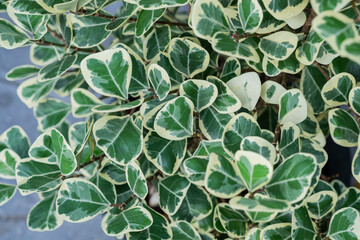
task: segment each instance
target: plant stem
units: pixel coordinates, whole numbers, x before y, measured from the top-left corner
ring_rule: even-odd
[[[353,0],[351,3],[352,6],[357,16],[357,18],[355,20],[356,24],[358,22],[360,22],[360,11],[357,6],[355,0]]]
[[[360,116],[352,109],[350,105],[348,105],[349,109],[353,114],[359,126],[360,126]]]
[[[326,74],[326,72],[318,62],[314,61],[314,64],[324,76],[326,79],[327,80],[331,79],[330,78],[328,74],[327,72]]]
[[[275,148],[280,135],[280,124],[278,123],[275,130],[274,137],[272,144]]]
[[[128,204],[137,196],[133,194],[130,198],[128,198],[125,202],[117,204],[112,204],[109,206],[114,207],[118,207],[122,210],[124,210],[124,209],[126,206]]]
[[[77,167],[75,171],[78,171],[83,168],[97,161],[101,162],[101,161],[105,156],[105,154],[103,154],[101,155],[96,157],[90,158],[92,159],[88,162],[81,164]]]
[[[43,40],[30,40],[33,42],[37,44],[37,45],[44,46],[53,46],[65,48],[69,48],[75,51],[80,51],[84,52],[93,53],[97,51],[94,49],[87,49],[79,48],[75,47],[67,46],[64,44],[60,44],[56,43],[48,42],[42,39]]]

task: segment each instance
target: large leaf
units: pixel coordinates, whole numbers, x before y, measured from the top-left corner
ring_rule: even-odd
[[[335,240],[346,239],[358,239],[360,238],[360,234],[358,226],[360,226],[360,217],[359,212],[355,209],[350,207],[346,207],[341,209],[336,212],[335,212],[330,221],[329,230],[327,236],[331,239]]]
[[[260,155],[260,154],[248,151],[237,151],[235,155],[235,162],[239,168],[240,176],[242,180],[249,192],[253,192],[261,188],[269,182],[271,178],[273,172],[273,168],[271,164],[267,159]]]
[[[220,222],[226,231],[228,235],[232,237],[233,238],[240,238],[245,236],[247,227],[247,221],[246,223],[247,218],[244,213],[235,210],[231,208],[228,204],[224,203],[221,203],[216,206],[219,216]]]
[[[159,27],[154,29],[151,33],[147,35],[144,41],[143,48],[144,56],[146,60],[151,60],[160,52],[164,52],[168,45],[169,45],[171,38],[171,34],[170,27],[166,25],[166,26]]]
[[[287,122],[291,122],[296,124],[301,122],[306,119],[307,115],[307,104],[305,99],[300,90],[294,89],[285,92],[281,95],[279,103],[279,120],[280,124],[283,124]]]
[[[292,203],[297,202],[306,196],[307,191],[310,186],[311,180],[316,170],[316,160],[311,154],[298,153],[293,155],[288,158],[279,166],[275,170],[272,178],[269,183],[265,186],[266,190],[270,197],[286,200]]]
[[[254,152],[259,154],[269,161],[272,164],[274,164],[276,160],[277,156],[275,148],[272,144],[272,143],[261,137],[254,136],[250,136],[244,138],[241,143],[241,150]]]
[[[155,132],[151,130],[144,139],[144,152],[148,160],[152,162],[156,167],[166,174],[171,175],[175,173],[178,169],[181,163],[185,156],[187,140],[185,139],[177,141],[175,140],[171,140],[165,139],[160,136]]]
[[[330,129],[331,136],[335,143],[339,144],[340,146],[349,147],[353,147],[358,145],[359,127],[358,123],[356,121],[349,113],[342,109],[336,108],[338,109],[333,109],[329,111],[328,121]]]
[[[182,95],[188,98],[193,102],[195,111],[199,112],[206,108],[207,108],[212,105],[212,104],[216,99],[218,94],[218,90],[216,86],[213,84],[203,80],[188,80],[184,82],[183,82],[180,87],[180,95]]]
[[[117,97],[121,99],[127,99],[128,91],[130,85],[132,66],[130,55],[128,54],[126,50],[120,48],[114,49],[106,50],[102,52],[90,55],[84,59],[81,63],[81,70],[86,82],[97,92],[104,95],[109,96]]]
[[[204,182],[205,180],[205,185],[208,192],[217,197],[224,198],[230,198],[242,192],[245,188],[243,184],[240,176],[239,169],[234,162],[230,161],[223,156],[212,153],[210,156],[210,160],[207,166],[205,177]]]
[[[154,124],[154,127],[157,134],[162,137],[171,140],[179,140],[184,139],[191,136],[193,131],[193,112],[194,106],[192,102],[186,97],[180,96],[170,101],[157,113]]]
[[[330,10],[337,12],[338,11],[345,7],[350,1],[351,0],[335,0],[331,1],[323,0],[310,0],[313,10],[318,14],[325,11]]]
[[[30,230],[35,231],[51,231],[56,229],[60,227],[63,223],[63,219],[59,215],[56,209],[56,200],[57,194],[53,192],[50,196],[46,197],[38,202],[30,211],[27,217],[27,225]]]
[[[22,195],[27,195],[34,192],[44,192],[52,190],[60,186],[62,182],[61,177],[60,179],[61,174],[60,170],[57,164],[52,164],[39,162],[29,159],[24,159],[16,164],[16,175],[17,187]]]
[[[220,32],[228,32],[230,28],[228,20],[225,14],[224,8],[218,0],[197,0],[192,8],[191,17],[194,32],[198,36],[205,39],[211,40],[215,33]]]
[[[109,208],[110,203],[104,195],[96,185],[86,180],[72,178],[74,179],[66,179],[59,189],[59,193],[56,202],[57,210],[61,217],[67,221],[72,222],[83,222],[88,220],[103,212]]]
[[[103,150],[107,157],[115,163],[122,165],[125,165],[136,159],[141,153],[142,149],[143,138],[140,130],[134,123],[131,116],[125,116],[121,117],[113,116],[105,116],[97,121],[94,125],[93,130],[95,139],[98,146],[101,150]]]
[[[0,46],[1,46],[7,49],[12,49],[20,47],[26,44],[29,40],[28,36],[19,28],[13,25],[13,24],[6,20],[2,18],[0,18]]]
[[[38,73],[40,69],[38,67],[31,65],[22,65],[11,69],[6,75],[6,79],[9,81],[13,81],[27,78],[34,75]]]
[[[296,35],[290,32],[286,31],[281,31],[272,34],[268,36],[261,38],[259,45],[260,50],[267,56],[273,59],[278,60],[284,60],[290,56],[295,50],[297,46],[298,38]]]
[[[210,59],[209,54],[206,50],[199,45],[187,39],[181,38],[173,38],[171,41],[168,49],[170,62],[175,69],[189,78],[191,78],[197,74],[205,71],[209,64]]]
[[[246,113],[240,113],[232,118],[228,123],[225,128],[223,135],[223,145],[225,150],[230,156],[234,156],[237,150],[240,150],[240,145],[243,139],[248,136],[260,136],[261,132],[260,127],[254,118],[250,115]]]
[[[335,204],[337,200],[337,194],[333,191],[321,191],[312,195],[308,198],[306,199],[305,203],[308,210],[310,217],[316,219],[321,219],[335,207]]]
[[[61,124],[65,119],[71,110],[71,106],[67,103],[53,98],[48,98],[40,101],[38,105],[34,108],[34,114],[37,119],[38,125],[39,130],[44,131],[45,131],[53,127],[55,127]]]
[[[161,208],[166,214],[171,215],[175,214],[180,207],[183,201],[190,186],[190,182],[186,178],[179,175],[174,175],[165,178],[159,181],[158,192],[159,190],[159,203]]]
[[[341,52],[342,52],[344,56],[360,65],[360,53],[359,48],[360,44],[358,40],[355,38],[353,39],[349,39],[344,41],[341,46]]]
[[[239,19],[243,30],[248,33],[252,33],[256,31],[259,27],[262,21],[263,17],[263,12],[261,7],[257,0],[244,0],[238,2]]]

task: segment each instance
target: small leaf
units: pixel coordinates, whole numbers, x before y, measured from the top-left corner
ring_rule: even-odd
[[[351,74],[347,73],[341,73],[336,75],[326,82],[326,83],[323,87],[321,93],[322,97],[326,104],[327,104],[331,107],[334,107],[342,105],[347,105],[348,101],[348,98],[350,90],[354,87],[356,82],[354,77]]]
[[[191,136],[193,131],[193,112],[194,106],[192,102],[186,97],[180,96],[170,101],[157,113],[154,124],[154,128],[157,134],[162,137],[171,140],[181,140]]]
[[[311,217],[312,218],[316,219],[320,219],[322,218],[334,208],[337,200],[337,194],[333,191],[321,191],[311,195],[310,197],[305,200],[305,204]]]
[[[204,156],[197,156],[195,157],[191,157],[186,159],[183,163],[183,167],[184,173],[189,181],[197,185],[204,186],[205,184],[205,176],[207,167],[209,160],[209,158]]]
[[[159,203],[161,208],[166,214],[171,215],[175,214],[180,207],[183,201],[190,186],[190,182],[188,182],[186,178],[179,175],[174,175],[165,178],[159,181],[158,191],[159,193]]]
[[[152,162],[155,166],[163,172],[168,175],[173,175],[178,169],[181,163],[185,156],[187,140],[185,139],[177,141],[173,140],[168,140],[161,137],[154,131],[150,131],[144,139],[144,152],[148,160]]]
[[[358,146],[358,148],[354,155],[352,162],[352,166],[351,168],[353,176],[356,180],[356,181],[360,182],[360,149]]]
[[[174,221],[176,222],[172,222],[170,226],[173,233],[173,235],[172,240],[201,240],[201,238],[199,234],[194,227],[187,222],[185,221]]]
[[[337,12],[344,8],[350,1],[351,0],[337,0],[329,2],[330,1],[322,0],[310,0],[311,4],[312,7],[317,14],[329,10],[333,10],[331,11]]]
[[[284,60],[290,56],[295,50],[297,46],[298,37],[294,34],[290,32],[286,31],[281,31],[272,34],[268,36],[261,38],[259,45],[260,50],[266,55],[271,58],[277,60]]]
[[[248,33],[254,33],[259,27],[262,21],[263,17],[263,12],[261,7],[257,0],[246,0],[244,1],[239,1],[238,3],[239,19],[243,30]]]
[[[71,110],[71,106],[67,103],[53,98],[48,98],[40,101],[38,105],[34,108],[34,114],[37,119],[39,129],[42,131],[45,131],[53,127],[55,127],[61,124],[65,119]]]
[[[180,95],[184,96],[188,98],[193,102],[195,111],[199,112],[206,108],[207,108],[212,105],[213,102],[215,101],[218,94],[218,90],[216,86],[213,84],[203,80],[187,80],[180,85]]]
[[[229,205],[225,203],[221,203],[216,206],[219,216],[220,221],[222,225],[226,231],[228,235],[234,238],[240,238],[245,236],[247,228],[247,221],[246,223],[247,218],[244,213],[232,209]]]
[[[209,193],[217,197],[224,198],[230,198],[238,194],[243,191],[245,187],[243,185],[242,181],[240,177],[239,169],[237,167],[234,162],[230,161],[224,157],[213,153],[210,155],[210,159],[206,169],[205,182],[205,186]]]
[[[13,126],[4,131],[0,137],[0,151],[1,151],[6,148],[8,148],[12,150],[19,155],[20,158],[24,158],[28,157],[28,151],[30,147],[30,141],[27,135],[24,131],[20,126]]]
[[[164,100],[165,98],[168,94],[171,88],[171,84],[169,76],[165,70],[165,69],[156,64],[151,64],[148,69],[147,71],[148,77],[153,89],[158,97],[160,101]]]
[[[151,60],[157,56],[159,52],[164,52],[169,44],[171,39],[171,34],[170,27],[167,25],[161,27],[155,28],[154,29],[151,33],[147,35],[144,41],[143,48],[144,56],[146,60]]]
[[[161,17],[165,12],[166,9],[158,9],[156,10],[141,10],[138,16],[136,23],[135,32],[135,36],[138,38],[145,34],[157,20],[161,18]]]
[[[282,2],[282,0],[263,0],[264,5],[271,15],[277,19],[282,20],[290,19],[291,18],[298,15],[299,13],[303,11],[306,6],[308,5],[308,1],[306,0],[294,0],[290,2]]]
[[[100,171],[100,176],[110,182],[117,185],[125,184],[127,182],[126,177],[126,171],[125,166],[120,166],[122,165],[115,164],[110,161],[106,161],[103,165]]]
[[[335,143],[341,146],[348,147],[354,147],[358,145],[359,127],[358,123],[356,121],[349,113],[342,109],[336,108],[338,109],[333,109],[329,111],[328,121],[330,129],[331,136]]]
[[[32,76],[38,73],[39,72],[39,68],[35,66],[31,65],[20,65],[22,66],[18,66],[10,70],[6,75],[6,79],[9,81],[13,81],[27,78]]]
[[[14,185],[2,184],[1,182],[0,187],[0,206],[4,205],[6,203],[15,195],[16,191],[16,186]]]
[[[286,90],[282,85],[274,81],[269,80],[265,82],[264,82],[261,87],[261,98],[267,103],[274,104],[278,104],[280,99],[280,97]]]
[[[15,164],[21,160],[20,158],[13,150],[9,149],[5,149],[5,150],[0,151],[0,177],[6,179],[15,179]]]
[[[64,56],[61,60],[43,67],[39,72],[38,77],[38,81],[40,82],[44,82],[56,79],[57,78],[64,74],[66,71],[70,69],[75,62],[77,58],[77,55],[67,55],[69,56]]]
[[[351,207],[347,207],[341,209],[334,213],[334,214],[331,218],[329,228],[327,235],[329,237],[332,239],[336,240],[345,239],[359,239],[360,237],[360,233],[358,227],[360,223],[360,219],[359,212],[355,209]]]
[[[117,164],[126,165],[137,158],[141,153],[143,140],[142,135],[140,130],[134,123],[131,116],[124,116],[120,117],[116,116],[105,116],[95,122],[93,129],[94,135],[95,140],[98,146],[106,155],[110,160]]]
[[[71,100],[72,112],[73,116],[77,118],[81,118],[89,116],[93,113],[91,109],[95,107],[103,104],[96,96],[89,91],[81,88],[76,88],[78,89],[74,89],[71,93]]]
[[[142,199],[144,199],[148,193],[148,189],[147,185],[146,180],[140,168],[136,162],[132,162],[126,166],[126,178],[130,188],[136,196],[137,196]]]
[[[168,53],[169,51],[169,57],[172,67],[189,78],[191,78],[197,74],[205,71],[209,64],[210,57],[208,52],[204,48],[197,44],[189,40],[182,38],[173,38],[170,43]]]
[[[279,166],[275,170],[272,178],[269,183],[265,186],[266,190],[270,197],[283,200],[287,200],[291,203],[297,202],[305,197],[308,190],[310,186],[311,180],[315,172],[317,167],[315,158],[311,154],[298,153],[293,155],[288,158]]]
[[[272,144],[263,138],[261,137],[254,136],[250,136],[244,138],[241,143],[241,150],[254,152],[259,154],[269,161],[272,164],[274,164],[276,160],[277,156],[275,148]]]
[[[246,211],[257,212],[271,212],[269,213],[278,212],[285,212],[289,210],[290,206],[289,202],[283,200],[279,200],[270,198],[261,198],[255,199],[240,197],[236,197],[231,199],[229,203],[232,208],[234,209]]]
[[[351,108],[356,114],[360,115],[360,87],[356,87],[352,88],[349,94],[348,100],[349,98],[349,104]]]
[[[261,239],[267,239],[271,240],[280,239],[285,239],[290,237],[291,235],[292,226],[291,223],[278,223],[267,226],[263,229],[261,233]]]
[[[280,98],[279,105],[279,120],[280,124],[283,124],[287,122],[292,122],[296,124],[301,122],[306,119],[307,115],[307,105],[306,101],[304,97],[300,91],[296,89],[292,89],[283,93]]]
[[[119,105],[110,104],[106,105],[97,105],[92,108],[91,111],[95,113],[111,113],[124,111],[132,109],[139,107],[143,104],[144,100],[144,98],[137,99],[137,100]]]
[[[359,52],[360,45],[359,41],[355,38],[353,39],[349,39],[344,41],[341,45],[341,51],[344,56],[360,65],[360,50]]]
[[[11,23],[5,19],[1,18],[0,19],[0,26],[1,30],[0,39],[0,46],[5,48],[8,49],[14,49],[22,46],[26,44],[29,40],[28,36],[19,28],[15,26]]]
[[[81,70],[86,82],[97,92],[104,95],[108,96],[117,97],[121,99],[128,99],[128,90],[130,85],[132,66],[130,55],[123,49],[118,48],[116,49],[112,49],[106,50],[102,52],[90,55],[84,59],[81,63]]]
[[[310,217],[307,208],[303,205],[299,207],[298,207],[293,210],[292,219],[292,235],[293,239],[315,239],[317,234],[316,228],[315,224]]]
[[[138,2],[139,6],[143,9],[158,9],[172,7],[182,6],[187,4],[188,0],[138,0]]]
[[[227,58],[224,64],[220,77],[221,80],[226,83],[226,82],[235,77],[241,74],[241,66],[238,60],[234,57],[231,57]]]

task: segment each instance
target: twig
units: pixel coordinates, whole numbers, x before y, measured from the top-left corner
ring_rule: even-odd
[[[76,169],[76,171],[78,171],[83,168],[97,161],[101,161],[105,156],[105,154],[104,154],[100,155],[101,156],[91,158],[91,160],[90,161],[83,164],[80,164]]]
[[[69,48],[75,51],[80,51],[85,52],[94,53],[94,49],[87,49],[72,47],[67,46],[63,44],[59,44],[50,42],[48,42],[42,39],[43,40],[30,40],[33,42],[37,44],[37,45],[44,46],[53,46],[65,48]]]
[[[357,16],[357,18],[355,20],[356,23],[360,22],[360,11],[356,5],[356,2],[353,0],[351,3],[352,6]]]
[[[137,196],[133,194],[130,198],[128,198],[125,202],[117,204],[112,204],[109,206],[114,207],[118,207],[122,210],[124,210],[124,209],[126,206],[128,204]]]
[[[280,124],[277,124],[274,135],[274,139],[273,140],[272,145],[276,147],[278,139],[279,139],[280,133]]]
[[[330,78],[328,74],[327,72],[326,74],[326,72],[318,62],[314,61],[314,64],[324,76],[326,79],[327,80],[331,79]]]

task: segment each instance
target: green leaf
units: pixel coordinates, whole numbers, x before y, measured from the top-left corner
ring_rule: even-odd
[[[241,74],[241,65],[237,59],[238,58],[232,57],[228,57],[230,58],[227,58],[223,66],[223,68],[220,77],[221,80],[226,83],[228,81],[237,76]]]
[[[240,148],[244,151],[249,151],[260,154],[262,156],[272,164],[274,164],[276,160],[277,156],[275,148],[270,142],[265,139],[261,137],[253,136],[248,136],[250,137],[246,137],[242,140]]]
[[[146,210],[150,212],[153,221],[152,225],[148,228],[142,231],[138,232],[130,232],[130,234],[128,237],[129,240],[135,240],[146,239],[150,238],[152,240],[167,240],[172,239],[172,232],[169,224],[165,217],[154,210],[150,207],[145,204],[141,204]]]
[[[29,159],[24,159],[16,164],[16,175],[17,187],[22,195],[26,195],[30,194],[34,192],[44,192],[52,190],[60,186],[62,182],[61,177],[60,179],[61,174],[60,170],[57,164],[51,164],[47,163],[39,162]]]
[[[349,94],[348,100],[349,98],[349,104],[351,108],[356,114],[360,115],[360,87],[356,87],[352,88]]]
[[[187,222],[185,221],[174,221],[176,222],[172,222],[170,226],[173,234],[172,240],[201,240],[201,238],[199,234],[194,227]]]
[[[110,203],[104,195],[96,185],[86,180],[72,178],[64,181],[59,190],[59,194],[57,198],[56,205],[57,210],[60,216],[65,220],[71,222],[83,222],[88,220],[103,212],[109,208]]]
[[[106,25],[111,21],[110,19],[95,17],[97,16],[82,16],[74,14],[70,14],[70,20],[73,26],[73,38],[72,45],[79,48],[89,48],[94,47],[100,44],[106,40],[111,33],[111,32],[105,30]]]
[[[223,32],[218,32],[213,36],[212,41],[212,46],[215,51],[221,54],[238,58],[243,59],[249,61],[258,62],[261,60],[260,59],[255,49],[249,44],[243,41],[236,41],[233,37],[228,34],[222,33]]]
[[[57,212],[56,207],[56,200],[57,194],[52,193],[52,195],[41,200],[31,209],[27,217],[27,226],[30,230],[35,231],[52,231],[58,228],[63,224],[63,220]]]
[[[241,102],[242,103],[242,107],[247,109],[251,112],[255,107],[257,102],[260,97],[261,89],[261,83],[259,75],[255,72],[247,72],[228,81],[226,84],[229,88],[238,98]]]
[[[278,104],[280,99],[280,97],[286,90],[282,85],[274,81],[270,80],[269,80],[265,82],[264,82],[261,87],[261,98],[267,103],[274,104]]]
[[[346,207],[346,208],[341,209],[334,213],[334,214],[331,218],[328,232],[327,236],[331,239],[335,240],[346,239],[358,239],[360,238],[360,234],[359,229],[358,227],[360,223],[360,219],[359,212],[355,209],[350,207]]]
[[[103,104],[98,98],[89,91],[81,88],[76,88],[78,89],[74,89],[71,93],[71,100],[72,112],[73,116],[77,118],[81,118],[89,116],[93,113],[91,109],[95,107]]]
[[[209,106],[211,107],[205,109],[200,112],[199,127],[201,131],[204,135],[206,138],[214,140],[221,139],[226,125],[231,119],[233,116],[233,114],[223,114],[219,113],[216,109],[213,108],[213,106]]]
[[[9,81],[13,81],[27,78],[32,76],[38,73],[39,72],[39,68],[35,66],[31,65],[20,65],[22,66],[18,66],[10,70],[6,75],[6,79]]]
[[[284,239],[290,239],[291,237],[291,232],[292,228],[291,223],[277,223],[268,226],[263,229],[261,233],[261,239],[271,240]]]
[[[316,239],[316,237],[317,233],[315,224],[310,217],[307,208],[303,205],[299,207],[298,207],[293,210],[292,219],[292,238],[295,239]]]
[[[199,45],[187,39],[181,38],[173,38],[170,43],[168,53],[169,51],[169,57],[172,67],[189,78],[191,78],[197,74],[205,71],[209,64],[210,58],[209,53],[203,48]]]
[[[156,63],[160,66],[164,68],[167,72],[170,78],[172,88],[174,88],[181,84],[184,81],[185,77],[184,75],[183,75],[175,69],[173,67],[170,62],[169,54],[167,53],[159,53],[152,61],[152,63]]]
[[[331,1],[323,0],[311,0],[311,5],[314,11],[318,14],[325,11],[330,10],[337,12],[344,8],[351,0],[335,0]]]
[[[71,91],[76,88],[80,87],[84,82],[84,79],[81,73],[80,74],[77,72],[74,72],[67,74],[60,77],[56,82],[54,91],[60,96],[63,97],[70,95]],[[56,81],[48,81],[47,83],[49,84]]]
[[[132,65],[130,56],[125,49],[117,48],[113,49],[106,50],[102,52],[90,55],[84,59],[81,63],[81,70],[86,82],[97,92],[103,95],[115,97],[122,99],[128,99],[128,90],[130,85]]]
[[[211,153],[216,153],[225,157],[230,158],[230,157],[225,151],[220,140],[203,140],[199,143],[198,147],[193,154],[193,156],[205,156],[209,157]]]
[[[263,17],[263,12],[261,7],[257,0],[246,0],[244,1],[239,1],[238,3],[239,19],[243,30],[247,33],[254,33],[259,27],[262,21]]]
[[[267,56],[270,58],[277,60],[284,60],[290,56],[295,50],[297,46],[298,37],[294,34],[290,32],[286,31],[281,31],[272,34],[268,36],[261,38],[259,45],[260,50]]]
[[[0,187],[0,206],[4,205],[7,202],[15,195],[16,191],[16,186],[14,185],[2,184],[1,182]]]
[[[338,200],[335,207],[335,211],[345,207],[352,207],[358,210],[359,212],[360,206],[360,190],[354,187],[348,187],[340,196],[339,194]]]
[[[216,99],[211,106],[217,110],[217,112],[224,114],[234,112],[240,109],[242,105],[240,99],[235,95],[225,83],[219,79],[211,76],[211,77],[206,78],[208,79],[206,80],[216,85],[218,94],[217,95]]]
[[[325,111],[326,107],[327,107],[322,97],[321,92],[324,85],[326,84],[327,80],[318,68],[314,66],[307,66],[303,69],[300,82],[300,88],[305,98],[309,104],[308,105],[308,110],[316,114],[318,114]]]
[[[119,105],[112,104],[104,105],[97,105],[93,107],[92,107],[91,111],[97,113],[111,113],[124,111],[132,109],[139,107],[143,104],[144,100],[144,98],[141,98],[134,101],[126,103]]]
[[[207,108],[212,105],[213,102],[215,101],[218,94],[218,90],[216,86],[213,84],[207,81],[201,80],[187,80],[180,85],[180,95],[184,96],[188,98],[193,102],[195,111],[199,112],[206,108]]]
[[[225,230],[226,230],[227,234],[233,238],[240,238],[245,236],[247,228],[247,221],[246,223],[247,218],[244,214],[238,211],[232,209],[229,205],[225,203],[221,203],[216,206],[216,207],[218,211],[220,221]]]
[[[240,197],[236,197],[231,199],[229,203],[232,208],[238,210],[248,211],[253,212],[267,212],[271,213],[278,212],[285,212],[289,210],[290,206],[289,202],[283,200],[279,200],[265,197],[265,198],[252,199],[250,198]]]
[[[85,5],[90,1],[88,0],[83,0],[79,1],[73,0],[36,0],[39,5],[40,5],[46,10],[51,13],[57,14],[72,10],[73,11],[77,9],[78,8],[80,8]]]
[[[359,127],[358,123],[356,121],[349,113],[344,110],[337,108],[338,109],[333,109],[329,111],[328,121],[330,129],[331,136],[335,143],[341,146],[348,147],[354,147],[358,145]]]
[[[184,171],[184,173],[188,180],[194,184],[202,186],[206,185],[205,184],[205,176],[207,167],[209,160],[209,158],[205,156],[195,156],[197,157],[192,157],[188,158],[184,161],[182,166]]]
[[[29,40],[28,36],[19,28],[13,25],[13,24],[6,20],[2,18],[0,18],[0,46],[7,49],[13,49],[21,47],[26,44]]]
[[[13,150],[9,149],[5,149],[1,151],[0,152],[0,177],[6,179],[15,179],[15,164],[21,160],[19,156]]]
[[[169,44],[171,39],[171,34],[170,27],[167,25],[162,27],[154,28],[154,29],[151,33],[147,35],[144,41],[143,50],[145,59],[147,60],[151,60],[156,57],[156,55],[160,52],[164,52]]]
[[[251,228],[248,232],[246,236],[245,240],[260,240],[261,230],[261,229],[254,227],[256,228]]]
[[[159,98],[160,101],[164,100],[165,98],[168,94],[171,88],[171,84],[169,76],[164,68],[156,64],[151,64],[148,68],[147,72],[149,81],[151,84],[154,91]]]
[[[263,0],[264,5],[271,15],[275,17],[276,19],[283,20],[289,19],[301,13],[308,4],[308,0],[293,0],[289,2],[285,2],[281,0]]]
[[[312,29],[309,33],[305,42],[301,43],[300,44],[300,45],[296,51],[296,58],[303,64],[307,65],[311,65],[315,60],[318,55],[321,46],[324,40],[318,35],[316,31]]]
[[[201,38],[209,40],[218,32],[229,32],[230,29],[228,20],[226,16],[224,8],[218,0],[197,0],[192,8],[191,15],[192,27],[196,35]]]
[[[56,83],[56,81],[39,82],[38,77],[34,77],[25,81],[18,86],[17,91],[18,96],[23,103],[25,103],[28,108],[31,108],[37,105],[38,102],[44,98],[53,90]]]
[[[16,125],[9,128],[5,131],[4,131],[0,137],[0,151],[1,151],[6,148],[8,148],[12,150],[19,155],[20,158],[24,158],[28,157],[28,151],[30,147],[30,141],[27,135],[21,127]]]
[[[192,102],[186,97],[180,96],[170,101],[157,113],[154,124],[154,128],[157,134],[162,137],[171,140],[181,140],[191,136],[193,131],[193,112],[194,106]]]
[[[360,54],[359,50],[360,44],[357,38],[354,39],[349,39],[344,41],[341,46],[341,51],[344,56],[360,65]]]
[[[71,106],[67,103],[53,98],[47,98],[42,100],[38,103],[38,104],[34,109],[34,114],[37,119],[38,125],[39,130],[44,131],[45,131],[51,128],[59,125],[64,121],[71,110]]]
[[[332,48],[337,51],[340,51],[341,44],[347,39],[356,38],[358,35],[353,19],[349,18],[342,13],[338,13],[331,11],[326,11],[316,16],[313,20],[312,25],[315,31],[324,39],[325,39]]]
[[[135,32],[135,36],[138,38],[145,34],[152,26],[157,20],[161,18],[161,17],[165,12],[166,9],[160,9],[156,10],[141,10],[138,16],[136,23]]]
[[[88,180],[97,186],[102,192],[107,200],[111,203],[116,203],[117,199],[116,190],[115,185],[101,176],[99,171],[95,171],[95,174]]]
[[[321,93],[322,97],[326,104],[327,104],[331,107],[334,107],[342,105],[347,105],[348,103],[348,98],[350,90],[354,87],[355,87],[356,81],[354,77],[351,74],[347,73],[341,73],[334,76],[329,80],[326,83],[323,87]]]
[[[114,31],[120,28],[125,26],[125,25],[128,21],[130,17],[134,15],[139,8],[137,4],[132,4],[124,1],[119,12],[119,16],[108,24],[105,28],[108,31]]]
[[[144,139],[144,152],[148,160],[152,162],[155,166],[167,175],[171,175],[175,173],[178,169],[181,163],[185,156],[186,150],[187,140],[185,139],[178,141],[165,139],[160,136],[154,131],[150,131]]]
[[[160,180],[158,185],[159,201],[160,206],[163,211],[170,216],[176,213],[180,207],[183,201],[190,186],[190,182],[186,178],[179,175],[173,175]]]
[[[298,153],[293,155],[288,158],[279,166],[275,170],[272,178],[269,183],[265,186],[266,190],[270,197],[289,201],[291,203],[297,202],[305,197],[310,186],[311,180],[316,170],[316,159],[312,155],[303,153]]]
[[[137,0],[137,1],[139,5],[142,9],[158,9],[172,7],[182,6],[187,4],[188,2],[188,0]]]
[[[125,184],[127,182],[126,177],[126,172],[125,166],[120,166],[122,165],[115,164],[110,161],[105,161],[100,171],[100,176],[110,182],[117,185]]]
[[[264,55],[262,63],[262,68],[264,72],[267,76],[272,77],[279,75],[282,72],[276,67],[275,62],[276,64],[275,60],[271,60],[268,56]]]
[[[311,195],[310,197],[305,200],[305,204],[308,210],[310,217],[314,219],[322,219],[325,215],[331,211],[332,211],[335,206],[337,199],[337,194],[333,191],[321,191]]]
[[[130,164],[126,165],[126,179],[129,186],[135,195],[142,199],[144,199],[148,193],[148,189],[146,180],[139,166],[136,162],[131,162]]]
[[[352,161],[352,165],[351,169],[353,176],[356,180],[356,181],[360,182],[360,148],[358,147],[357,151],[355,153]]]
[[[240,176],[242,180],[249,192],[253,192],[261,188],[269,182],[272,176],[273,168],[270,162],[260,154],[248,151],[237,151],[235,155],[235,162],[239,168]]]
[[[207,166],[205,177],[205,186],[208,192],[217,197],[224,198],[230,198],[237,195],[245,189],[240,176],[239,169],[234,162],[230,161],[223,156],[211,153],[209,162]]]
[[[75,62],[77,58],[77,55],[68,55],[63,58],[59,61],[50,64],[44,67],[39,71],[38,80],[39,82],[43,82],[53,80],[59,77],[64,74],[67,70],[71,68],[71,67]]]
[[[300,152],[300,130],[298,126],[290,122],[286,123],[285,123],[281,129],[281,135],[280,142],[279,146],[282,157],[287,158],[293,154],[296,153]]]
[[[137,158],[141,154],[143,141],[142,135],[140,130],[134,123],[131,116],[124,116],[120,117],[116,116],[105,116],[95,122],[93,129],[95,140],[98,146],[106,155],[110,160],[117,164],[126,165]]]
[[[48,14],[48,12],[37,3],[36,0],[29,0],[24,2],[23,0],[14,0],[9,3],[16,13],[22,13],[37,14],[41,15],[44,14]]]
[[[260,127],[254,118],[250,115],[246,113],[240,113],[232,118],[228,123],[225,128],[223,135],[223,146],[225,150],[230,156],[234,156],[237,150],[240,150],[240,145],[243,139],[248,136],[260,136],[261,132]]]
[[[296,89],[292,89],[285,92],[280,96],[279,107],[279,120],[280,124],[283,124],[287,122],[291,122],[296,124],[301,122],[306,119],[307,115],[307,104],[305,99],[300,90]]]

